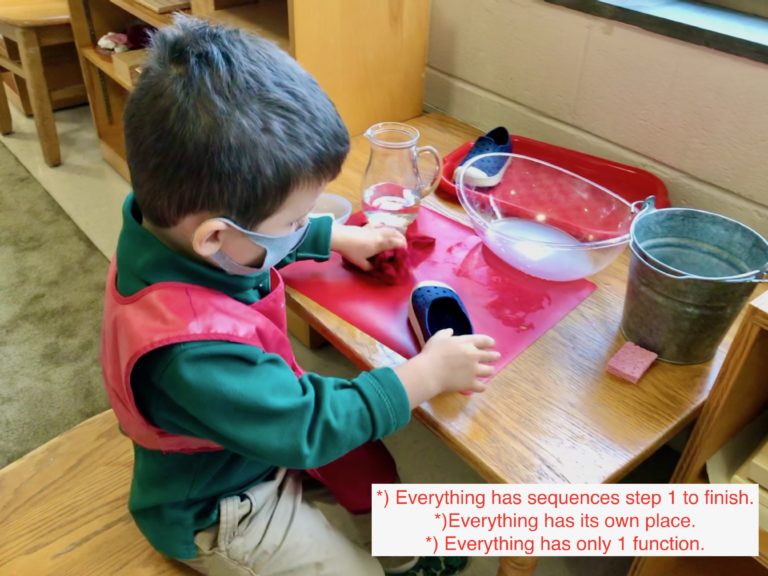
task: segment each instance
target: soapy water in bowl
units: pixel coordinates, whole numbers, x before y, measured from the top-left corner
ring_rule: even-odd
[[[510,265],[534,276],[563,281],[586,277],[600,269],[600,262],[613,255],[614,251],[621,251],[623,245],[613,248],[593,250],[582,248],[580,241],[561,229],[535,220],[508,217],[492,221],[484,232],[484,240],[490,249]]]

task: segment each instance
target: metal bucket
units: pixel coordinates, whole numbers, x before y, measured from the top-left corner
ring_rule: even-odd
[[[743,224],[711,212],[680,208],[647,211],[636,218],[630,230],[631,259],[629,277],[621,328],[626,339],[658,354],[661,360],[682,364],[693,364],[707,361],[713,357],[721,340],[768,268],[768,242],[756,232]]]

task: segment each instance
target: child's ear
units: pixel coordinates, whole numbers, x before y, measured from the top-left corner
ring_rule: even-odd
[[[228,227],[225,223],[217,219],[207,219],[200,223],[195,229],[192,236],[192,249],[199,255],[206,258],[210,257],[220,249],[222,242],[222,234]]]

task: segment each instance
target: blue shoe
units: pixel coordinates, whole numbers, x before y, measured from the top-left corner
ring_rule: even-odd
[[[423,557],[419,558],[415,565],[406,571],[402,572],[390,572],[385,570],[386,576],[453,576],[458,574],[464,570],[468,564],[468,558],[451,556],[452,557]]]
[[[472,159],[482,154],[499,153],[504,153],[508,154],[512,152],[512,146],[509,134],[505,127],[501,126],[494,129],[477,139],[475,143],[456,169],[454,173],[454,180],[458,179],[458,174],[463,172],[465,183],[471,186],[480,187],[489,187],[497,185],[501,180],[511,158],[502,156],[494,156],[478,160],[468,167],[464,168]]]
[[[443,329],[452,328],[454,335],[473,334],[473,328],[467,311],[458,294],[449,286],[443,283],[434,281],[420,282],[412,291],[409,306],[409,321],[421,347],[437,332]]]

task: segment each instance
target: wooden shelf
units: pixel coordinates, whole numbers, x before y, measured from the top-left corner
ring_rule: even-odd
[[[291,53],[291,45],[289,35],[288,8],[286,0],[262,0],[257,3],[218,10],[204,16],[208,21],[243,29],[254,33],[274,42],[287,52]]]
[[[759,535],[759,556],[755,558],[764,568],[768,569],[768,532],[761,529]]]
[[[423,75],[426,63],[430,0],[390,1],[370,0],[190,0],[190,9],[181,11],[211,22],[245,30],[271,41],[290,55],[313,76],[337,108],[351,135],[361,135],[368,126],[385,120],[406,121],[419,115],[423,105]],[[159,14],[134,0],[67,0],[70,12],[70,21],[84,71],[90,75],[87,84],[89,101],[99,103],[100,111],[93,116],[107,161],[126,175],[124,149],[116,131],[123,128],[113,123],[132,88],[126,75],[118,76],[112,57],[100,54],[95,48],[96,40],[108,32],[122,32],[136,19],[158,28],[172,24],[174,13]]]
[[[748,304],[726,357],[670,482],[678,485],[696,482],[706,477],[706,461],[768,407],[768,389],[765,385],[765,375],[768,371],[768,292],[761,289],[758,296]],[[653,557],[636,558],[629,576],[719,576],[723,574],[732,574],[740,576],[765,576],[768,572],[768,532],[759,532],[759,555],[753,558]]]
[[[111,56],[101,54],[90,46],[80,46],[83,65],[83,72],[95,125],[103,158],[124,178],[129,181],[130,177],[126,160],[126,150],[123,129],[123,113],[131,88],[115,72]]]
[[[115,132],[110,136],[103,136],[100,141],[100,150],[105,161],[128,182],[130,182],[130,173],[127,162],[125,159],[125,148],[123,144],[112,144],[110,139],[115,140],[123,137],[122,132]]]
[[[124,82],[119,76],[115,74],[114,67],[111,56],[105,55],[102,54],[91,47],[81,47],[81,53],[84,59],[85,59],[107,75],[111,79],[127,90],[132,90],[132,86]]]
[[[141,20],[158,28],[172,24],[173,17],[172,13],[159,14],[142,5],[137,3],[132,0],[110,0],[111,3],[121,8]],[[184,10],[179,12],[189,13],[189,10]]]

